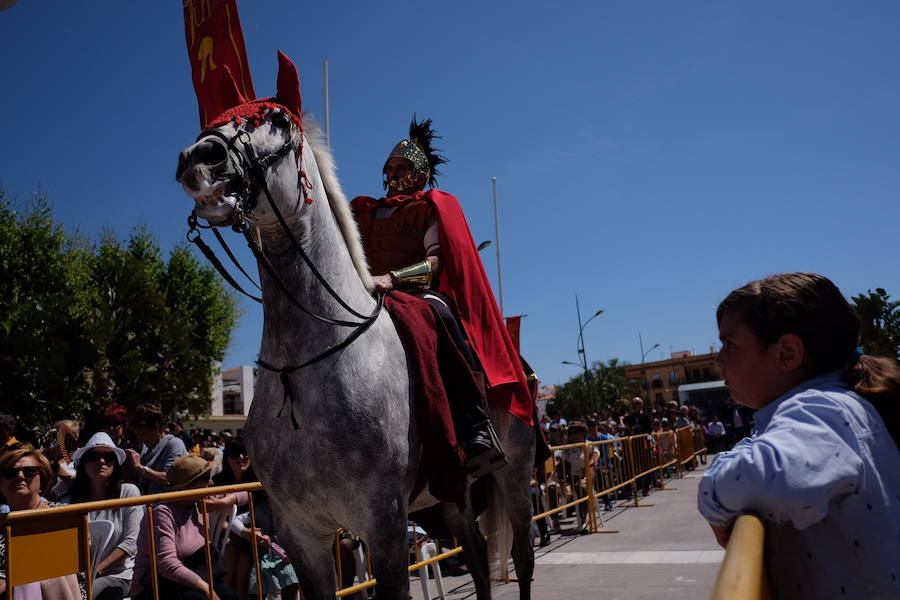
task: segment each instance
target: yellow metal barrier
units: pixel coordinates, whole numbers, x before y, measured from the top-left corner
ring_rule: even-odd
[[[249,483],[109,500],[79,503],[64,506],[7,513],[1,521],[7,541],[7,582],[10,587],[81,572],[84,573],[88,597],[92,594],[91,550],[88,530],[89,512],[140,505],[146,505],[150,544],[151,570],[154,600],[158,600],[158,586],[152,504],[200,498],[204,522],[208,523],[205,498],[216,495],[237,492],[262,490],[262,483]],[[207,575],[212,578],[209,526],[205,525]],[[254,543],[254,564],[259,574],[259,562]],[[250,497],[251,523],[256,524]],[[262,587],[258,586],[257,599],[262,600]]]
[[[685,427],[675,431],[639,435],[608,440],[551,446],[551,450],[562,452],[559,462],[553,456],[545,462],[544,505],[552,508],[535,515],[534,521],[577,507],[578,528],[591,533],[612,533],[616,530],[604,530],[597,506],[598,499],[630,486],[634,506],[653,506],[639,503],[637,479],[656,474],[659,487],[664,490],[666,470],[673,467],[680,476],[682,467],[698,454],[706,452],[702,429]],[[263,490],[262,483],[249,483],[94,502],[88,502],[53,508],[11,512],[0,520],[8,541],[8,583],[9,587],[84,571],[89,594],[92,585],[88,514],[94,511],[140,505],[146,506],[151,552],[151,577],[154,599],[158,600],[153,504],[200,498],[205,523],[209,522],[205,498],[226,493]],[[410,572],[463,552],[460,545],[409,567]],[[377,584],[371,576],[371,561],[367,560],[368,581],[337,591],[335,597],[344,597]],[[211,548],[209,526],[205,524],[207,575],[212,577]],[[583,472],[572,473],[576,450],[581,452]],[[249,500],[251,529],[257,531],[252,494]],[[256,544],[251,544],[253,563],[259,574],[259,552]],[[257,584],[257,599],[262,600],[262,586]],[[340,577],[340,561],[336,546],[336,566]]]
[[[721,566],[711,598],[713,600],[770,600],[771,593],[764,565],[764,526],[761,520],[754,515],[744,514],[736,520],[727,546],[725,558]]]

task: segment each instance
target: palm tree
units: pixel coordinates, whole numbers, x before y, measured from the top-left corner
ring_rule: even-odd
[[[867,295],[862,294],[852,297],[854,310],[861,322],[860,331],[860,343],[864,352],[870,354],[890,357],[896,360],[900,351],[900,301],[891,301],[889,296],[883,288],[876,288],[875,292],[868,290]]]

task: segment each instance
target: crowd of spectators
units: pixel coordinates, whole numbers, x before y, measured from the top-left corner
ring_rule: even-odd
[[[703,429],[710,452],[717,452],[728,448],[750,432],[750,412],[732,402],[723,407],[728,425],[724,423],[718,414],[704,415],[699,406],[681,405],[674,401],[657,403],[656,407],[647,407],[641,397],[633,397],[628,408],[608,413],[595,413],[568,420],[552,402],[540,422],[551,447],[564,447],[553,451],[553,469],[537,469],[532,485],[534,514],[556,509],[564,501],[583,496],[585,492],[587,467],[595,468],[594,483],[598,490],[616,486],[621,478],[616,468],[622,459],[620,444],[590,446],[587,456],[582,447],[564,448],[567,444],[606,441],[637,435],[647,435],[652,449],[662,457],[674,452],[674,443],[669,436],[655,435],[686,427]],[[561,532],[560,520],[562,515],[557,512],[550,516],[550,528],[544,518],[536,521],[541,547],[550,542],[550,533]],[[612,510],[615,499],[630,499],[632,493],[629,485],[599,496],[606,511]],[[658,486],[657,472],[637,477],[636,486],[643,496],[650,494],[652,488]],[[585,532],[585,503],[578,504],[578,521]],[[692,460],[685,465],[689,470],[695,467]],[[574,509],[568,509],[569,516],[576,516]]]
[[[0,414],[0,513],[112,499],[257,481],[244,440],[228,431],[186,430],[172,421],[154,404],[143,404],[131,413],[124,407],[113,402],[84,425],[70,420],[57,422],[60,443],[41,449],[16,437],[17,421],[13,416]],[[292,600],[300,597],[298,577],[276,538],[274,519],[263,492],[254,492],[257,529],[250,528],[248,492],[215,495],[207,499],[208,529],[212,538],[213,590],[208,589],[204,514],[199,501],[193,499],[155,504],[153,528],[160,598],[195,600],[209,597],[223,600],[253,598],[260,584],[265,594],[279,591],[282,599]],[[150,549],[151,532],[143,506],[99,510],[88,513],[91,523],[110,529],[109,542],[97,549],[101,554],[93,567],[92,600],[144,599],[152,597]],[[87,600],[84,573],[14,587],[15,599]],[[6,539],[0,534],[0,599],[11,598],[6,588]],[[256,574],[252,558],[252,543],[258,544],[262,575]]]
[[[686,426],[702,428],[708,440],[712,442],[711,453],[726,449],[749,434],[751,427],[752,411],[729,400],[719,413],[705,414],[699,406],[686,404],[682,405],[675,401],[658,402],[652,407],[646,406],[642,397],[634,397],[629,404],[630,410],[622,409],[606,413],[594,413],[580,416],[575,422],[583,423],[587,429],[586,441],[597,441],[617,437],[673,431]],[[541,427],[548,436],[555,430],[567,431],[569,422],[551,402],[541,420]]]

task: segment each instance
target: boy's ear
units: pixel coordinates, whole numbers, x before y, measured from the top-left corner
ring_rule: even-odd
[[[805,363],[806,359],[805,345],[801,338],[795,334],[789,333],[781,336],[777,343],[778,347],[778,358],[780,370],[787,373],[795,371]]]

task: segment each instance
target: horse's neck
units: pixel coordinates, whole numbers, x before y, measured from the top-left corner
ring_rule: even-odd
[[[370,315],[376,304],[365,287],[350,256],[341,230],[336,221],[315,169],[315,162],[304,157],[305,172],[317,174],[312,177],[313,189],[309,193],[313,199],[312,203],[304,207],[299,216],[287,217],[290,233],[302,247],[312,263],[340,298],[359,313]],[[306,314],[295,306],[276,283],[273,276],[263,270],[262,276],[264,319],[262,358],[267,361],[291,358],[292,362],[307,359],[346,337],[353,329],[324,323]],[[264,249],[277,274],[296,301],[317,314],[339,320],[360,321],[338,303],[316,278],[297,253],[286,231],[278,226],[262,232]],[[293,201],[282,204],[293,205]]]

